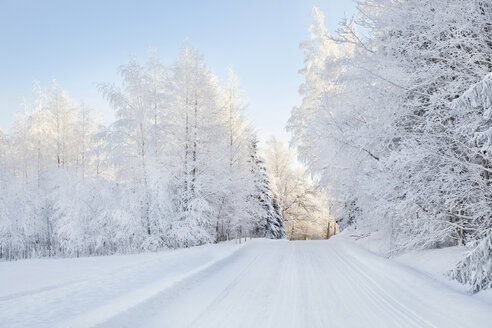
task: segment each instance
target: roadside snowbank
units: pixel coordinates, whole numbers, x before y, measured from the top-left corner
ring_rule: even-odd
[[[412,269],[418,271],[446,284],[455,291],[465,294],[469,294],[469,286],[463,285],[446,277],[445,274],[449,272],[463,258],[467,252],[466,246],[458,246],[437,249],[415,250],[410,251],[392,256],[387,253],[388,246],[385,242],[381,232],[375,232],[371,234],[363,234],[348,230],[346,230],[331,238],[343,239],[380,256],[388,257],[392,260],[405,265]],[[476,293],[473,297],[492,304],[492,290],[487,290]]]
[[[89,327],[103,322],[111,317],[140,303],[194,274],[231,255],[242,246],[232,243],[225,243],[154,253],[61,259],[34,259],[0,263],[0,322],[3,327]]]

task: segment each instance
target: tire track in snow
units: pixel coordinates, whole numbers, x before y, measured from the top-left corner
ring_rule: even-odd
[[[399,327],[422,327],[437,328],[437,327],[401,303],[387,292],[385,288],[381,287],[374,279],[363,270],[361,268],[362,263],[353,256],[344,251],[345,256],[341,256],[340,252],[334,252],[334,254],[344,266],[352,269],[346,271],[349,276],[351,276],[351,282],[358,285],[362,289],[364,290],[368,297],[367,301],[372,300],[377,302],[377,307],[382,315],[386,315],[392,318]]]
[[[121,271],[101,270],[102,275],[91,276],[89,281],[77,282],[45,290],[32,291],[32,297],[26,295],[0,302],[0,306],[8,304],[13,309],[2,320],[2,325],[23,327],[148,327],[171,328],[193,327],[206,328],[235,327],[297,327],[344,327],[400,327],[411,328],[490,327],[492,322],[491,307],[473,297],[460,294],[455,291],[397,263],[365,251],[349,243],[334,238],[328,241],[302,241],[298,242],[255,240],[236,248],[225,248],[206,246],[185,252],[176,252],[152,261],[135,261]],[[54,321],[60,311],[66,311],[66,322]],[[49,302],[42,304],[42,297],[49,297]],[[58,308],[49,312],[55,304]],[[117,297],[108,297],[109,292]]]

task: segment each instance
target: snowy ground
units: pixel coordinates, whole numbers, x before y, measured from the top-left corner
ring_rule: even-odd
[[[229,244],[211,245],[182,250],[150,254],[73,259],[45,259],[0,263],[0,326],[6,327],[244,327],[492,327],[492,304],[490,294],[467,295],[462,287],[448,281],[437,273],[462,249],[444,250],[450,254],[443,256],[434,252],[404,255],[394,260],[389,260],[365,250],[342,235],[327,241],[302,241],[298,242],[254,240],[242,245]],[[442,259],[439,265],[432,265],[438,257]]]

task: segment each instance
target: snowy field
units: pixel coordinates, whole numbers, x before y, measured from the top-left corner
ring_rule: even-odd
[[[42,259],[0,263],[0,322],[3,327],[278,327],[492,327],[492,304],[490,294],[467,295],[464,288],[438,275],[461,250],[457,249],[406,254],[394,260],[388,260],[364,249],[350,240],[345,234],[326,241],[290,241],[255,240],[239,245],[231,243],[149,254],[69,259]]]

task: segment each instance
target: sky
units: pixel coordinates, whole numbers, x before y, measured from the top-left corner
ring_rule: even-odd
[[[246,116],[252,121],[262,141],[271,135],[288,138],[284,128],[293,107],[300,104],[301,99],[298,92],[303,77],[297,71],[303,67],[303,53],[299,46],[300,41],[308,37],[308,28],[311,23],[310,12],[314,4],[325,13],[325,23],[328,31],[333,32],[345,15],[350,16],[356,11],[352,0],[252,0],[152,1],[148,0],[132,1],[91,0],[79,1],[57,0],[30,1],[18,0],[0,0],[0,128],[8,131],[14,123],[16,113],[23,113],[23,104],[32,100],[33,82],[37,81],[44,87],[49,87],[54,79],[74,99],[96,109],[109,122],[112,117],[112,110],[96,89],[96,83],[120,81],[117,73],[118,67],[134,57],[143,63],[151,53],[156,51],[166,65],[171,67],[183,44],[188,43],[197,48],[212,71],[224,80],[227,76],[227,70],[230,65],[239,78],[248,105]]]

